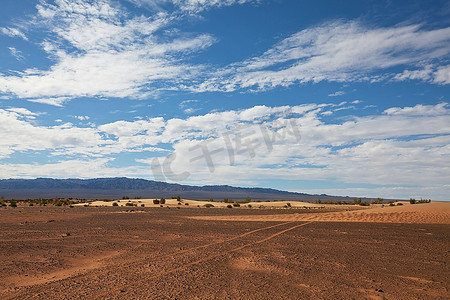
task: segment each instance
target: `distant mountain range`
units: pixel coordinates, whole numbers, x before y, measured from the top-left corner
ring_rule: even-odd
[[[176,184],[142,179],[119,178],[74,179],[56,179],[48,178],[26,179],[8,179],[0,180],[0,195],[8,199],[51,198],[57,197],[66,198],[101,199],[116,199],[125,196],[132,198],[136,197],[147,198],[159,198],[163,197],[168,198],[179,195],[183,198],[203,200],[212,198],[216,200],[222,200],[226,198],[237,200],[241,200],[249,197],[253,200],[271,200],[314,201],[319,200],[326,201],[330,200],[335,201],[350,201],[349,197],[341,197],[325,195],[312,195],[308,194],[283,191],[267,188],[250,188],[236,187],[225,185],[216,185],[196,186]]]

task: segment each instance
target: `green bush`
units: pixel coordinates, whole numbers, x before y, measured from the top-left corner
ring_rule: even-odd
[[[248,208],[252,208],[252,205],[250,204],[247,205]]]
[[[389,203],[389,206],[395,206],[395,204],[393,203]]]
[[[153,202],[153,204],[160,204],[160,200],[156,199],[154,199]]]
[[[370,204],[366,202],[362,202],[358,204],[361,206],[370,206]]]
[[[402,206],[403,204],[404,203],[399,203],[401,202],[397,203],[397,206]]]
[[[227,208],[232,208],[233,206],[229,204],[228,206],[227,204]]]
[[[204,207],[209,208],[210,208],[215,206],[212,204],[208,204],[210,203],[206,204],[205,203]]]
[[[117,202],[115,202],[111,205],[114,206],[119,206]]]
[[[16,201],[11,201],[9,206],[12,207],[17,207],[17,205]]]
[[[236,207],[240,207],[240,204],[238,203],[233,203],[233,206]]]
[[[416,202],[417,201],[413,198],[410,198],[410,204],[415,204]]]
[[[127,206],[134,206],[134,204],[130,202],[128,202],[124,205]]]
[[[166,202],[165,198],[160,198],[162,199],[158,202],[161,204],[165,204]]]
[[[141,207],[145,207],[145,204],[141,204]]]

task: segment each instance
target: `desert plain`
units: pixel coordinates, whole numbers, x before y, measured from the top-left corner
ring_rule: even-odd
[[[92,203],[88,206],[25,206],[0,208],[0,299],[449,299],[450,258],[450,203],[438,202],[389,206],[373,205],[367,207],[307,204],[291,202],[287,209],[285,203],[253,203],[231,208],[214,203],[215,207],[205,208],[206,203],[187,199],[182,206],[170,199],[162,208],[149,200],[139,200],[139,207],[114,206],[110,203]]]

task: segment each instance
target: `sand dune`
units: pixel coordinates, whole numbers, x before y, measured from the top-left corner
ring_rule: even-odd
[[[237,221],[306,221],[329,222],[363,222],[386,223],[408,223],[431,224],[450,224],[450,203],[444,202],[431,202],[433,203],[415,204],[406,204],[402,206],[377,206],[362,210],[302,214],[298,213],[287,214],[281,215],[279,214],[267,215],[230,216],[192,217],[198,219],[207,219]]]

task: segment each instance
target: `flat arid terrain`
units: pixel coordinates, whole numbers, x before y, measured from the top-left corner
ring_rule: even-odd
[[[354,206],[320,205],[291,202],[292,207],[286,208],[284,202],[272,206],[262,203],[251,203],[251,210],[246,204],[229,209],[218,203],[212,208],[205,208],[203,202],[187,201],[189,205],[177,205],[169,201],[163,208],[141,199],[146,207],[102,207],[100,203],[70,208],[62,206],[4,207],[0,209],[0,299],[265,299],[449,299],[450,258],[450,203],[437,202],[397,206],[372,205],[368,208]]]

